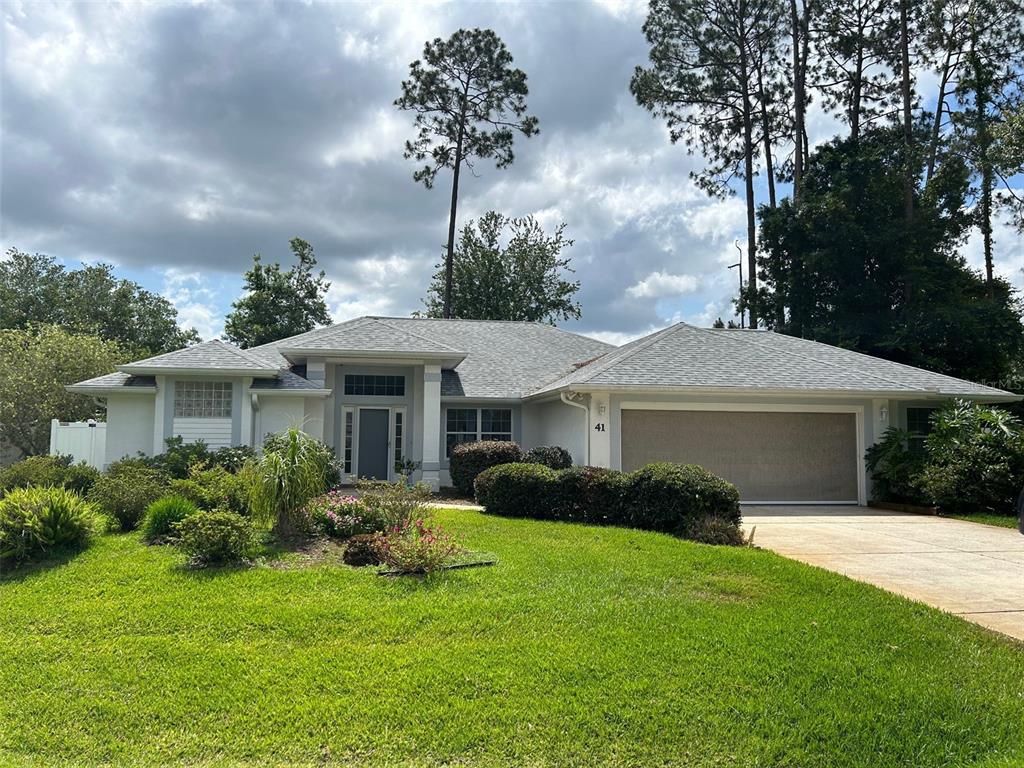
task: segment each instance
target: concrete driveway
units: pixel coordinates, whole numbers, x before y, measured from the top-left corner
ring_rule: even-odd
[[[860,507],[820,506],[743,506],[744,526],[747,531],[756,526],[754,544],[803,562],[825,568],[933,606],[1024,641],[1024,536],[1014,529],[1005,529],[969,522]]]

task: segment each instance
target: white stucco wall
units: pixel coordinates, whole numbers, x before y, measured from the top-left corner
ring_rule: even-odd
[[[259,409],[255,415],[255,441],[256,447],[262,445],[264,437],[268,434],[282,431],[294,427],[304,428],[306,417],[306,398],[285,396],[264,396],[259,398]],[[322,430],[322,418],[319,425]]]
[[[107,398],[107,417],[105,465],[122,458],[134,456],[141,452],[148,454],[152,453],[153,443],[155,411],[155,396],[150,394],[134,394],[130,395],[112,395]]]
[[[552,445],[566,448],[572,455],[574,464],[584,464],[586,460],[586,416],[582,409],[555,400],[541,403],[525,403],[522,407],[522,447],[527,450],[542,445]]]

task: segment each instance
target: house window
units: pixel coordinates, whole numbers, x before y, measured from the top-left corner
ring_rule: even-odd
[[[512,441],[512,409],[480,408],[448,408],[446,418],[446,455],[450,457],[452,448],[458,444],[483,440]]]
[[[913,453],[925,453],[925,442],[932,429],[930,418],[936,409],[916,407],[907,409],[907,430],[909,434],[908,447]]]
[[[232,418],[232,384],[228,382],[202,381],[176,381],[174,387],[174,418]]]
[[[345,408],[344,413],[344,474],[352,474],[352,460],[353,448],[354,426],[354,410]]]
[[[400,375],[375,375],[347,374],[344,378],[344,394],[354,396],[380,396],[405,397],[405,377]]]

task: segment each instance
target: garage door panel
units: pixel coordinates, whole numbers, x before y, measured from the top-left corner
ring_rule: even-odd
[[[623,410],[621,421],[622,468],[629,472],[655,460],[697,464],[737,485],[744,501],[856,501],[858,497],[858,464],[855,415],[850,413],[691,411],[673,410]]]

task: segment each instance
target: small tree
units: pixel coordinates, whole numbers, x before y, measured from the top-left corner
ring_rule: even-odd
[[[463,165],[472,169],[472,158],[494,158],[497,169],[507,167],[513,162],[513,140],[516,130],[528,138],[538,131],[538,119],[526,115],[526,73],[512,67],[512,56],[498,36],[490,29],[460,29],[445,41],[438,37],[424,46],[423,59],[410,64],[410,77],[401,84],[402,94],[395,102],[395,107],[415,112],[416,139],[405,143],[404,157],[428,162],[414,173],[414,179],[431,189],[439,170],[449,167],[453,171],[442,311],[443,317],[450,317],[452,308],[454,247],[460,171]]]
[[[65,386],[86,379],[112,372],[117,364],[131,357],[119,344],[88,335],[72,333],[53,325],[24,330],[0,330],[0,439],[31,455],[46,453],[49,447],[50,423],[53,418],[72,421],[86,419],[97,415],[98,408],[91,398],[67,392]]]
[[[450,316],[471,319],[514,320],[554,323],[556,319],[580,318],[580,306],[573,298],[580,286],[579,282],[564,280],[564,273],[573,271],[569,266],[569,259],[560,256],[562,250],[574,242],[564,237],[564,222],[549,236],[532,217],[512,219],[492,211],[464,228],[453,259],[452,279],[454,290]],[[443,317],[447,274],[446,265],[439,265],[426,299],[427,317]],[[501,245],[507,229],[508,245]]]
[[[246,294],[232,305],[234,310],[227,316],[225,324],[225,338],[244,348],[257,346],[308,331],[331,322],[324,297],[330,286],[322,270],[316,275],[313,271],[317,263],[311,244],[296,236],[290,240],[290,247],[297,263],[284,273],[279,263],[263,265],[259,254],[254,255],[254,264],[244,277]]]
[[[303,518],[303,508],[310,500],[324,492],[328,486],[324,452],[320,444],[297,428],[293,427],[269,440],[261,454],[246,464],[242,471],[242,476],[249,487],[250,508],[254,519],[258,522],[273,527],[277,534],[285,537],[303,532],[306,522]]]

